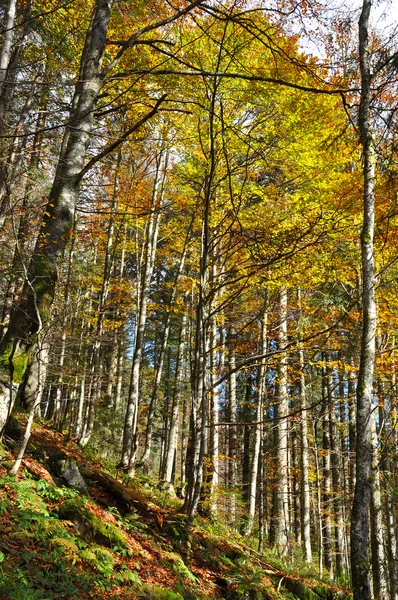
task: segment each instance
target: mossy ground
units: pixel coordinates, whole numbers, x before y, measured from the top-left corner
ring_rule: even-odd
[[[62,434],[56,434],[37,424],[24,469],[15,479],[8,476],[3,463],[11,458],[7,452],[0,463],[0,525],[2,532],[0,540],[0,600],[99,599],[150,600],[282,600],[286,599],[319,600],[323,597],[338,600],[349,597],[345,592],[325,585],[314,577],[310,578],[281,565],[270,551],[259,554],[243,538],[220,523],[197,517],[188,540],[184,515],[178,512],[181,502],[170,499],[148,479],[134,479],[134,491],[139,491],[141,500],[138,512],[119,504],[117,499],[93,481],[89,482],[90,497],[82,495],[76,490],[54,485],[46,467],[46,457],[59,447],[77,461],[91,462],[74,444],[67,444]]]

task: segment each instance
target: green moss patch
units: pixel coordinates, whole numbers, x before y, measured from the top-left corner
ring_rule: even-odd
[[[68,500],[61,505],[58,510],[58,514],[61,519],[73,522],[81,532],[89,537],[94,541],[105,546],[112,548],[116,546],[127,550],[128,545],[124,536],[120,530],[114,525],[110,523],[105,523],[102,521],[87,508],[85,499],[81,498],[77,498]]]
[[[143,586],[142,590],[137,593],[138,598],[145,600],[184,600],[182,596],[178,593],[174,591],[155,585],[147,585],[149,584]]]
[[[190,570],[185,564],[183,560],[179,554],[172,552],[167,552],[163,555],[169,563],[171,563],[173,570],[180,575],[194,582],[198,581],[194,574]]]

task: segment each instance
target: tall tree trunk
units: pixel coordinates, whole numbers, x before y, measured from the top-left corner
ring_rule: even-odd
[[[359,50],[361,77],[361,94],[359,112],[359,123],[364,165],[364,201],[363,224],[361,236],[362,272],[363,289],[362,300],[362,335],[360,364],[357,389],[356,454],[356,481],[351,523],[351,562],[354,600],[370,600],[371,596],[370,588],[368,543],[369,535],[369,511],[371,499],[372,457],[371,411],[373,390],[373,377],[375,356],[376,306],[374,286],[375,276],[373,246],[375,205],[374,201],[375,159],[370,121],[371,83],[369,40],[368,30],[371,0],[363,0],[361,16],[359,22]]]
[[[371,503],[371,540],[372,558],[373,590],[375,600],[389,600],[389,596],[387,586],[387,581],[384,533],[385,529],[383,519],[383,512],[380,485],[379,455],[378,450],[379,444],[374,413],[371,414],[372,426],[372,440],[373,444],[372,453],[372,480]]]
[[[7,73],[11,58],[11,53],[15,30],[16,9],[17,1],[15,0],[9,0],[7,6],[6,13],[6,17],[4,21],[4,35],[2,48],[0,54],[0,93],[2,89],[3,83],[6,79]]]
[[[281,352],[278,364],[277,375],[277,403],[275,408],[276,420],[276,465],[277,471],[274,494],[271,536],[271,541],[281,555],[287,555],[290,535],[289,524],[288,489],[288,413],[289,407],[287,385],[287,355],[283,352],[287,345],[287,289],[281,289],[279,297],[279,318],[278,347]]]
[[[184,370],[183,366],[184,356],[184,350],[186,342],[187,316],[184,312],[180,333],[180,337],[176,363],[176,370],[175,383],[173,393],[173,399],[171,411],[170,427],[167,448],[165,457],[164,478],[165,480],[171,483],[173,482],[173,467],[176,461],[178,429],[179,402],[184,376]]]
[[[191,461],[190,476],[187,487],[186,510],[188,517],[186,527],[190,527],[197,509],[202,489],[204,458],[206,453],[207,435],[207,367],[208,345],[208,308],[206,300],[208,289],[209,222],[210,198],[210,190],[208,187],[205,194],[205,203],[203,213],[200,270],[199,297],[196,313],[196,326],[193,377],[192,383],[191,434]]]
[[[247,525],[246,524],[245,535],[250,535],[253,527],[254,522],[257,494],[257,487],[258,473],[260,462],[260,453],[262,437],[262,428],[263,412],[266,384],[265,380],[266,372],[266,361],[262,360],[259,368],[258,377],[258,392],[256,413],[255,438],[251,472],[249,490],[249,505]],[[266,309],[262,317],[261,334],[261,353],[265,356],[267,349],[267,326],[268,314]]]
[[[301,464],[301,521],[304,558],[307,563],[312,563],[311,532],[310,491],[309,472],[309,455],[307,410],[306,387],[304,368],[304,354],[301,343],[299,346],[299,358],[300,376],[299,389],[300,411]]]
[[[323,398],[322,407],[323,459],[323,499],[322,524],[324,532],[324,564],[332,581],[333,577],[333,546],[332,523],[331,517],[332,513],[332,504],[331,500],[332,492],[331,461],[330,416],[332,399],[329,394],[327,373],[325,367],[322,370],[322,396]]]
[[[228,420],[230,424],[228,428],[228,481],[230,489],[231,504],[230,505],[230,521],[233,527],[236,527],[236,503],[237,481],[237,433],[236,429],[237,411],[237,397],[236,390],[237,386],[236,377],[236,366],[234,332],[232,327],[229,332],[227,341],[228,351],[229,372],[228,381]]]

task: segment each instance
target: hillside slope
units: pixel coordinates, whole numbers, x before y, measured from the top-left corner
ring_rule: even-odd
[[[184,527],[185,519],[179,512],[181,501],[172,498],[152,482],[138,478],[125,485],[61,434],[57,434],[39,424],[35,426],[21,472],[14,479],[7,474],[19,426],[14,422],[15,427],[5,438],[6,446],[0,464],[0,600],[104,599],[205,600],[215,599],[284,600],[347,600],[349,593],[281,565],[270,550],[259,553],[250,547],[243,538],[220,523],[197,517],[188,538]],[[88,486],[88,493],[63,486],[54,473],[54,463],[61,458],[77,462]]]

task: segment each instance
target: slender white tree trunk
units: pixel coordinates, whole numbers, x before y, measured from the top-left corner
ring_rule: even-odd
[[[301,345],[299,345],[299,356],[300,378],[299,388],[300,410],[300,420],[301,454],[301,495],[302,499],[301,508],[301,520],[304,558],[307,563],[312,563],[311,532],[310,490],[309,473],[309,455],[307,410],[306,387],[304,368],[304,353]]]
[[[179,400],[184,377],[184,367],[183,369],[184,352],[186,341],[187,317],[186,312],[183,317],[180,333],[180,337],[176,365],[176,376],[173,394],[173,399],[171,415],[170,429],[168,439],[168,443],[165,461],[165,472],[164,477],[168,482],[172,483],[173,473],[173,468],[176,458],[178,435],[178,433]]]
[[[6,11],[5,26],[5,30],[2,47],[0,55],[0,92],[1,94],[2,85],[6,78],[8,68],[10,63],[12,46],[14,37],[15,30],[16,8],[17,3],[16,0],[9,0]]]
[[[371,415],[372,439],[372,473],[371,512],[371,538],[372,560],[373,586],[374,596],[375,600],[390,600],[387,583],[387,574],[386,569],[387,563],[384,549],[385,545],[384,535],[385,529],[383,519],[383,509],[381,497],[378,443],[378,439],[374,411]]]
[[[288,414],[289,408],[287,384],[287,362],[286,355],[283,351],[287,345],[287,292],[284,287],[279,293],[279,318],[278,345],[281,352],[278,364],[277,375],[277,403],[275,409],[276,419],[276,461],[277,469],[274,494],[273,513],[272,542],[280,555],[287,555],[290,535],[289,524],[289,510],[288,463]]]
[[[371,413],[373,390],[373,377],[375,356],[376,312],[375,289],[375,273],[373,247],[375,210],[374,194],[375,172],[375,160],[373,140],[370,121],[371,83],[371,72],[369,42],[369,18],[371,7],[371,0],[363,0],[362,9],[359,24],[359,49],[361,80],[361,94],[359,112],[359,125],[364,164],[363,169],[364,185],[363,224],[361,235],[362,273],[363,290],[362,297],[362,335],[360,364],[357,389],[356,454],[356,481],[351,523],[351,562],[354,600],[370,600],[371,596],[369,571],[370,573],[368,548],[369,530],[369,511],[371,499],[372,457]]]
[[[259,368],[259,375],[258,379],[259,383],[258,398],[256,413],[255,438],[252,463],[251,475],[249,487],[249,501],[248,520],[245,532],[247,536],[251,534],[254,522],[257,493],[257,486],[259,463],[259,459],[261,447],[262,435],[262,430],[263,410],[266,385],[265,379],[266,373],[266,361],[263,359]],[[268,314],[266,309],[262,317],[261,336],[261,353],[265,355],[267,348],[267,332]]]

